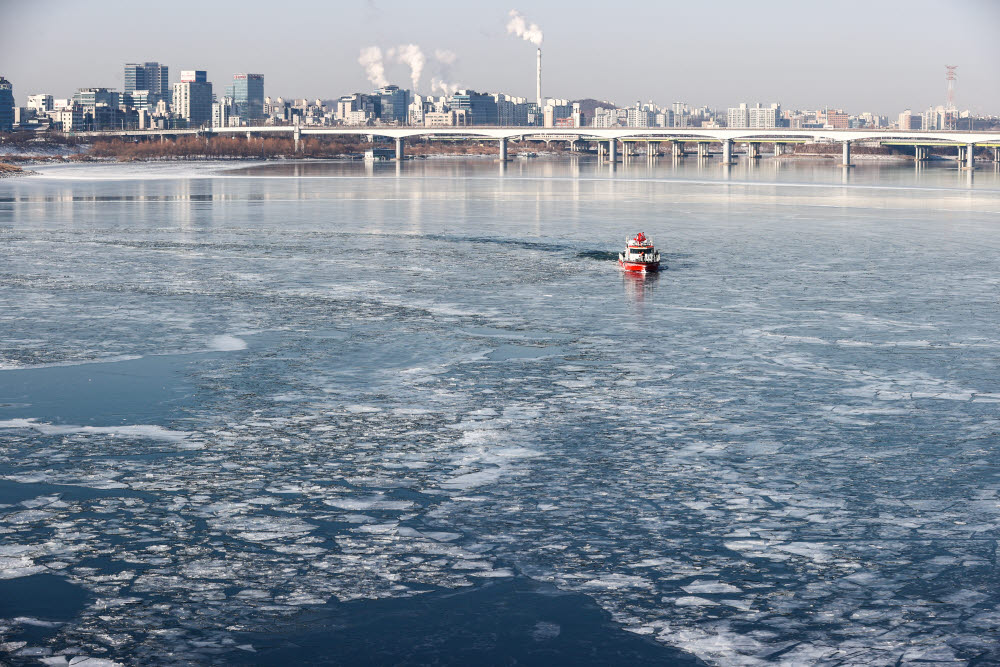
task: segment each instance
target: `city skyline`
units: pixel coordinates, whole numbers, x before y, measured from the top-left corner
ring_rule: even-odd
[[[311,4],[303,12],[317,20],[297,23],[286,31],[245,14],[228,16],[224,9],[199,7],[199,22],[178,22],[189,2],[180,0],[177,13],[158,18],[160,36],[182,29],[187,39],[154,39],[129,32],[105,45],[93,46],[94,31],[109,30],[121,34],[113,16],[95,16],[74,6],[44,17],[30,5],[5,8],[4,13],[24,29],[15,31],[0,46],[0,59],[20,105],[32,93],[50,93],[63,98],[84,85],[124,89],[122,62],[157,61],[169,65],[173,84],[182,69],[208,70],[209,79],[221,84],[237,72],[261,72],[267,77],[267,95],[332,99],[348,91],[365,91],[374,88],[357,58],[363,48],[380,48],[387,81],[409,88],[414,73],[398,50],[413,43],[428,57],[414,93],[431,94],[431,80],[446,78],[457,86],[534,98],[535,47],[507,31],[510,10],[520,9],[528,22],[538,24],[545,33],[543,97],[608,99],[621,106],[650,101],[665,105],[677,100],[724,109],[741,101],[780,102],[784,108],[843,107],[855,112],[895,113],[905,108],[921,109],[945,103],[945,63],[958,66],[956,107],[986,114],[1000,110],[1000,67],[987,32],[1000,23],[1000,7],[976,0],[956,3],[949,8],[947,32],[930,22],[922,9],[941,6],[920,0],[867,7],[864,15],[853,12],[863,3],[844,2],[842,11],[805,15],[791,11],[798,3],[774,2],[774,11],[755,13],[735,3],[722,2],[710,27],[696,9],[685,6],[649,8],[626,3],[620,22],[601,21],[601,32],[581,40],[581,17],[601,14],[584,3],[568,14],[565,3],[545,2],[517,7],[514,2],[491,3],[488,11],[445,1],[437,4],[450,18],[447,26],[416,16],[414,7],[384,0],[335,10]],[[39,37],[72,50],[87,42],[88,58],[52,66],[26,46],[37,46]],[[320,36],[335,14],[345,29]],[[225,16],[231,29],[222,34],[210,33]],[[436,51],[453,54],[450,60],[433,57]],[[604,48],[587,48],[596,39]],[[624,68],[634,76],[620,76]]]

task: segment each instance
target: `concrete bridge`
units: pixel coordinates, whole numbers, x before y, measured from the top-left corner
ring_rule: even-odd
[[[425,127],[394,126],[324,127],[285,125],[173,130],[122,130],[72,133],[77,137],[163,138],[167,136],[199,135],[207,137],[215,135],[291,135],[298,153],[302,136],[347,136],[382,137],[395,140],[396,159],[403,159],[406,139],[418,137],[464,138],[472,140],[497,140],[500,160],[508,160],[508,143],[511,139],[544,141],[563,140],[573,145],[578,141],[598,143],[600,155],[613,163],[618,160],[618,143],[621,142],[628,156],[637,142],[647,142],[647,155],[654,143],[671,142],[674,156],[683,155],[683,143],[698,143],[698,157],[707,157],[709,144],[721,144],[723,165],[732,163],[734,143],[746,143],[750,159],[758,158],[760,143],[775,144],[775,154],[780,154],[782,145],[793,143],[840,143],[842,147],[842,166],[851,167],[851,143],[876,141],[881,144],[915,146],[917,161],[926,160],[928,148],[934,146],[956,147],[960,161],[969,169],[974,168],[976,146],[993,147],[994,161],[1000,161],[1000,132],[804,129],[688,128],[560,128],[526,127],[487,127],[481,126],[429,128]]]

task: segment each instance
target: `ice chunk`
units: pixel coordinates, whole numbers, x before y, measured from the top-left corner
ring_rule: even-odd
[[[210,346],[212,350],[219,351],[235,351],[247,349],[247,344],[245,340],[228,334],[213,336],[210,341]]]
[[[715,581],[695,581],[688,585],[680,587],[686,592],[692,594],[734,593],[741,592],[741,589],[733,585]]]
[[[694,596],[684,596],[675,599],[674,604],[677,606],[717,606],[718,603],[705,598]]]

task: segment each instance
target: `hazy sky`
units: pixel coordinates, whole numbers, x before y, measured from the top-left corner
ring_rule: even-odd
[[[358,62],[360,49],[374,45],[385,49],[407,43],[418,44],[428,57],[419,92],[429,94],[431,77],[441,73],[432,54],[442,48],[458,54],[448,79],[467,87],[534,97],[535,49],[506,31],[509,10],[516,8],[544,31],[544,97],[595,98],[630,104],[636,100],[726,107],[741,102],[781,102],[785,108],[842,107],[853,113],[868,110],[892,115],[907,107],[922,109],[945,102],[945,65],[958,65],[957,106],[987,113],[1000,114],[1000,0],[876,0],[796,1],[712,0],[708,2],[656,0],[494,2],[490,0],[307,0],[225,3],[208,0],[171,0],[159,3],[113,0],[100,2],[0,0],[0,74],[11,80],[20,105],[29,93],[45,92],[68,98],[78,86],[122,87],[124,62],[157,61],[169,65],[172,82],[182,69],[205,69],[220,93],[236,71],[264,73],[266,95],[327,98],[372,88]],[[389,80],[409,88],[410,73],[404,65],[386,64]]]

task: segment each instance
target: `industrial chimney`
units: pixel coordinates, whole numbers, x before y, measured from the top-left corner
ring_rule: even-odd
[[[542,70],[541,61],[541,49],[537,48],[537,70],[536,93],[538,107],[541,114],[543,107],[541,89],[541,74]]]

